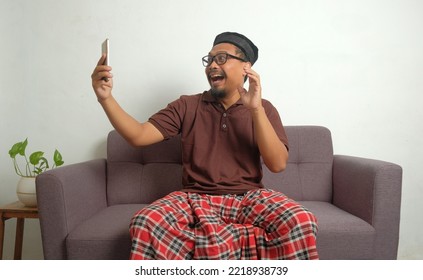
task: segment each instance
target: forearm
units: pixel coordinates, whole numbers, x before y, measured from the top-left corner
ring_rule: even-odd
[[[269,169],[273,172],[280,172],[285,169],[288,158],[288,152],[284,144],[280,140],[269,120],[263,107],[260,107],[256,109],[251,111],[253,119],[254,127],[254,131],[259,150],[264,162]]]
[[[141,123],[135,119],[122,109],[112,95],[109,98],[99,101],[112,125],[118,132],[121,135],[133,146],[143,146],[152,144],[163,140],[163,136],[149,123]]]

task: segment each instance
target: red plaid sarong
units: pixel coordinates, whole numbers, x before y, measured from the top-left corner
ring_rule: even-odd
[[[260,189],[247,192],[245,195],[209,195],[196,193],[174,192],[144,208],[135,214],[131,222],[130,231],[132,240],[131,259],[318,259],[316,244],[317,223],[314,215],[302,206],[278,192],[266,189]]]

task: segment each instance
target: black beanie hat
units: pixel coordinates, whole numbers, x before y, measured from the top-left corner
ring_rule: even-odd
[[[257,61],[258,57],[258,49],[251,40],[250,40],[245,36],[241,34],[233,32],[225,32],[216,36],[213,45],[214,46],[221,43],[229,43],[234,45],[240,49],[245,55],[248,61],[252,64],[253,64]]]

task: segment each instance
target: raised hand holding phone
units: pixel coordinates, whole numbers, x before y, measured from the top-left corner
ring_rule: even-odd
[[[92,85],[95,92],[99,101],[104,100],[110,97],[113,85],[113,81],[112,78],[113,76],[111,72],[112,68],[108,64],[110,63],[109,48],[109,41],[107,38],[102,44],[102,55],[97,64],[91,76],[92,80]]]

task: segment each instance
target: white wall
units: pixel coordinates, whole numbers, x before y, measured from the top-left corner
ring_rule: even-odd
[[[90,75],[100,55],[100,44],[107,36],[111,41],[111,60],[115,77],[114,94],[124,108],[140,120],[144,120],[181,94],[198,93],[208,88],[200,58],[209,51],[215,35],[223,31],[237,31],[250,37],[260,48],[260,57],[255,68],[262,76],[263,96],[273,102],[287,125],[312,124],[327,126],[332,130],[335,153],[382,159],[400,164],[404,168],[399,258],[423,258],[422,187],[423,131],[422,122],[423,66],[423,2],[416,0],[379,0],[333,1],[327,0],[221,1],[182,0],[178,1],[112,0],[95,1],[19,0],[0,0],[0,205],[16,200],[15,189],[18,178],[14,173],[8,151],[12,144],[29,137],[28,150],[43,149],[51,156],[55,147],[61,151],[67,164],[105,156],[105,136],[111,128],[91,89]],[[29,259],[43,259],[38,221],[33,220],[26,223],[23,257]],[[5,258],[13,258],[14,221],[7,221]]]

